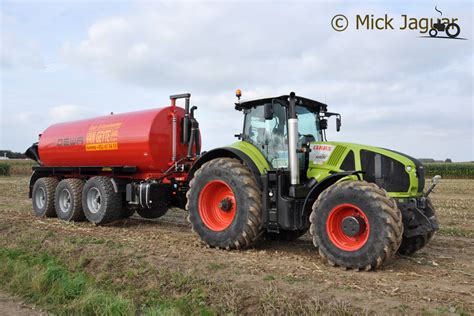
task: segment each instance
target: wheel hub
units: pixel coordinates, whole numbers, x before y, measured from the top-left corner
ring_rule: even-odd
[[[364,229],[364,225],[363,220],[359,217],[353,216],[349,216],[345,218],[344,218],[341,224],[341,227],[344,233],[345,234],[350,237],[354,237],[360,234]]]
[[[334,245],[340,249],[346,251],[355,251],[363,247],[366,243],[370,234],[370,224],[367,216],[358,206],[348,203],[335,206],[330,212],[327,218],[326,225],[326,230],[329,238]]]
[[[220,209],[225,212],[228,212],[232,210],[233,204],[232,200],[229,198],[225,198],[220,201],[219,206]]]
[[[236,198],[232,189],[227,183],[221,180],[212,180],[203,187],[199,196],[199,209],[198,207],[199,214],[205,226],[212,231],[222,231],[228,228],[232,223],[235,217],[237,207],[236,202]]]

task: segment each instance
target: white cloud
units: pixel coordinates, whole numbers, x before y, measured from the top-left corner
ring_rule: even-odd
[[[82,119],[92,117],[99,114],[97,112],[89,108],[81,106],[75,105],[61,105],[57,106],[51,107],[48,111],[51,122],[61,122]]]

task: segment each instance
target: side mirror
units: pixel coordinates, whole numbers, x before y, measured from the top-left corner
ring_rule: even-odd
[[[265,104],[264,105],[264,116],[265,120],[272,120],[273,118],[273,113],[274,113],[273,109],[273,105],[271,103],[267,103]]]
[[[336,128],[337,132],[339,132],[342,124],[341,122],[341,118],[339,115],[336,119]]]

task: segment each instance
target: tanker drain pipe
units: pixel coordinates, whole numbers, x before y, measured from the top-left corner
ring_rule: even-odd
[[[298,129],[298,121],[296,111],[296,102],[295,93],[291,92],[289,97],[288,120],[288,127],[289,149],[289,154],[288,152],[289,160],[289,167],[290,171],[291,185],[298,185],[300,182],[300,178],[299,161],[297,155]]]

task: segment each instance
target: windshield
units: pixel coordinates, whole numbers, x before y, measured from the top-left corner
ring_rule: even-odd
[[[273,103],[273,118],[270,120],[265,120],[264,115],[264,106],[258,106],[245,111],[244,131],[243,135],[245,140],[255,145],[263,154],[273,168],[288,168],[288,145],[287,122],[287,111],[286,107],[278,103]],[[310,111],[306,107],[297,106],[298,123],[298,148],[309,142],[320,141],[321,137],[319,127],[318,114]],[[300,166],[304,167],[304,154],[298,154],[301,161]]]
[[[319,127],[319,118],[317,114],[310,111],[306,107],[297,106],[296,111],[297,111],[298,119],[299,146],[304,144],[304,143],[316,141],[321,141],[321,135]]]

